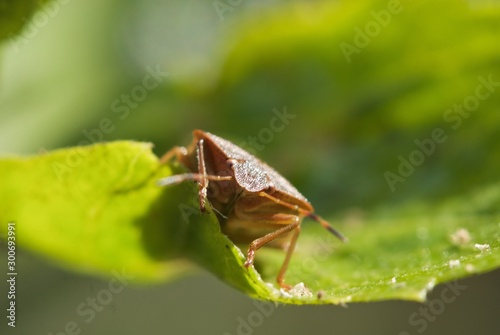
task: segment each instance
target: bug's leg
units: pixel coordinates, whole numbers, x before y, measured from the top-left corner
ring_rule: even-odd
[[[175,175],[163,178],[158,180],[157,183],[158,186],[169,186],[178,184],[185,181],[198,181],[204,178],[208,180],[219,181],[231,180],[233,178],[230,176],[225,176],[207,175],[203,175],[196,173],[185,173],[183,174]]]
[[[343,242],[346,243],[350,240],[334,228],[325,220],[319,216],[310,211],[303,209],[296,205],[291,204],[285,201],[283,201],[267,193],[262,191],[263,192],[259,192],[259,196],[265,197],[273,201],[278,204],[297,212],[302,216],[310,218],[316,221],[322,225],[326,229],[333,234]]]
[[[206,207],[207,193],[209,181],[207,177],[206,167],[205,162],[203,146],[204,140],[200,139],[197,143],[197,154],[198,168],[198,172],[201,178],[198,180],[199,192],[199,196],[200,212],[206,212]]]
[[[298,225],[295,229],[287,249],[285,259],[281,267],[277,277],[277,281],[280,286],[287,289],[291,289],[292,287],[291,286],[284,283],[284,277],[289,263],[294,251],[297,239],[300,233],[300,225]]]
[[[195,142],[189,147],[196,145],[196,150],[198,165],[198,173],[186,173],[163,178],[157,181],[157,186],[166,186],[178,184],[185,181],[196,181],[199,186],[199,196],[200,210],[205,213],[206,207],[206,203],[209,180],[218,181],[232,180],[231,176],[208,175],[206,169],[203,147],[203,139],[201,139],[197,142]],[[184,147],[174,147],[166,153],[160,158],[160,164],[165,164],[173,158],[175,157],[178,161],[182,162],[186,160],[188,155],[189,150]]]
[[[175,157],[178,159],[177,160],[181,161],[181,158],[186,156],[188,155],[188,151],[185,147],[177,146],[171,149],[163,155],[160,159],[160,164],[164,164],[171,160],[171,159]]]
[[[248,250],[245,265],[246,268],[253,264],[256,251],[268,243],[294,230],[294,234],[287,249],[286,257],[277,277],[277,282],[281,287],[289,289],[290,287],[284,283],[284,276],[294,249],[297,238],[300,232],[300,219],[294,215],[285,215],[281,223],[285,225],[284,226],[253,241],[251,243]],[[270,222],[274,224],[278,222],[274,219]]]
[[[232,176],[207,175],[203,149],[203,139],[202,139],[196,143],[198,165],[198,173],[187,173],[175,175],[163,178],[157,181],[158,186],[164,186],[175,185],[185,181],[197,181],[199,185],[200,208],[203,212],[205,208],[208,184],[208,180],[218,181],[231,180]],[[180,161],[188,155],[188,150],[184,147],[174,147],[161,157],[160,162],[164,164],[175,156]]]

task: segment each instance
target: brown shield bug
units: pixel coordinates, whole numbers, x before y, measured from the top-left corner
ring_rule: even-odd
[[[163,164],[174,157],[191,172],[167,177],[157,181],[160,186],[172,185],[188,180],[197,181],[199,188],[199,198],[200,210],[204,213],[207,199],[218,215],[222,230],[234,243],[250,243],[244,267],[252,266],[256,251],[265,245],[286,248],[286,257],[276,279],[281,288],[291,288],[284,283],[284,277],[299,234],[301,221],[305,217],[315,220],[341,240],[347,242],[346,238],[323,219],[315,214],[312,206],[302,194],[283,177],[272,168],[235,144],[213,134],[199,130],[193,130],[194,139],[189,147],[174,147],[160,159]]]

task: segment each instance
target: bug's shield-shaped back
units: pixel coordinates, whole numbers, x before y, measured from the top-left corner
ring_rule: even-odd
[[[232,167],[234,174],[236,180],[239,185],[243,185],[245,189],[251,192],[258,192],[263,190],[270,186],[273,186],[268,176],[265,171],[254,164],[248,161],[241,162],[235,161],[232,165]]]
[[[288,195],[290,200],[298,200],[307,210],[312,210],[312,207],[306,198],[287,180],[271,167],[243,149],[228,141],[216,135],[206,132],[200,132],[198,135],[195,130],[196,135],[201,137],[205,136],[217,145],[222,152],[229,158],[234,160],[236,164],[233,167],[237,183],[244,188],[252,192],[258,192],[263,190],[269,186],[271,186],[284,194]]]

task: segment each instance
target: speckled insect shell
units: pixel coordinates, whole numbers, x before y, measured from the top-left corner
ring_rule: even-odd
[[[259,192],[271,188],[285,197],[287,202],[294,204],[308,211],[312,211],[313,207],[301,193],[274,169],[243,149],[228,141],[220,137],[210,133],[199,130],[194,130],[193,134],[195,138],[204,139],[207,146],[212,144],[221,154],[229,159],[235,160],[232,167],[237,184],[248,192]]]

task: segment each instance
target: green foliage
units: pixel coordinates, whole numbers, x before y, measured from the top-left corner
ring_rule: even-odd
[[[194,270],[193,264],[200,265],[234,287],[254,297],[287,303],[314,304],[391,299],[425,300],[426,292],[436,284],[491,270],[500,266],[500,185],[495,184],[431,206],[405,205],[390,211],[381,211],[368,215],[356,210],[342,220],[338,219],[331,222],[350,238],[350,243],[344,246],[313,222],[306,222],[288,272],[287,281],[291,284],[305,283],[307,289],[299,290],[299,285],[290,293],[278,290],[274,281],[284,255],[281,250],[263,249],[257,253],[256,270],[243,268],[245,256],[229,239],[222,234],[215,216],[198,213],[195,185],[183,184],[162,189],[155,184],[158,179],[179,171],[177,167],[161,166],[148,143],[115,142],[60,150],[28,158],[8,158],[0,161],[0,222],[15,221],[18,245],[72,269],[104,275],[123,269],[139,281],[165,281]],[[1,232],[5,234],[6,225],[1,224]]]
[[[500,7],[475,5],[462,1],[398,1],[400,10],[395,14],[387,14],[389,1],[342,2],[320,1],[313,4],[293,3],[269,12],[255,24],[251,17],[242,23],[232,39],[216,89],[212,92],[213,110],[222,110],[223,119],[232,121],[229,128],[238,128],[239,123],[262,128],[262,120],[271,118],[270,104],[279,108],[285,104],[296,117],[279,137],[283,147],[268,157],[278,155],[296,170],[296,178],[311,179],[311,169],[320,170],[314,182],[308,181],[314,193],[329,194],[316,201],[338,210],[352,205],[353,200],[363,208],[418,198],[441,199],[498,179],[500,156],[491,153],[500,151],[499,113],[500,99],[500,44],[496,42],[500,32]],[[397,170],[399,154],[406,158],[417,148],[414,141],[427,139],[436,127],[442,128],[447,137],[409,179],[395,185],[396,192],[389,192],[383,173]],[[494,80],[493,92],[476,106],[458,111],[456,106],[464,104],[465,100],[474,95],[480,82],[479,77]],[[390,15],[385,26],[375,18],[381,15]],[[356,52],[343,52],[342,45],[356,47]],[[473,173],[478,162],[482,162],[481,173]],[[295,152],[303,152],[305,156],[296,157]],[[368,26],[377,32],[368,34]],[[236,109],[239,118],[231,117]],[[336,204],[329,203],[332,196]]]
[[[29,22],[29,18],[33,12],[38,9],[41,3],[46,1],[26,0],[21,1],[17,0],[0,0],[0,40],[4,39],[8,37],[14,38],[16,34],[20,31],[27,22]]]
[[[0,174],[2,178],[1,197],[1,221],[15,221],[19,245],[35,251],[70,267],[104,273],[125,268],[139,277],[151,279],[171,277],[184,269],[179,266],[164,266],[162,262],[149,254],[144,239],[148,238],[148,227],[156,223],[158,227],[171,228],[176,226],[160,224],[151,211],[155,201],[160,197],[162,190],[154,186],[154,178],[171,172],[167,167],[159,167],[156,157],[150,153],[150,144],[126,142],[118,142],[111,145],[99,145],[61,150],[31,158],[17,158],[1,161]],[[167,241],[162,247],[161,256],[167,260],[173,257],[174,249]],[[153,249],[153,255],[159,254],[160,250]],[[166,236],[176,236],[174,230]]]

